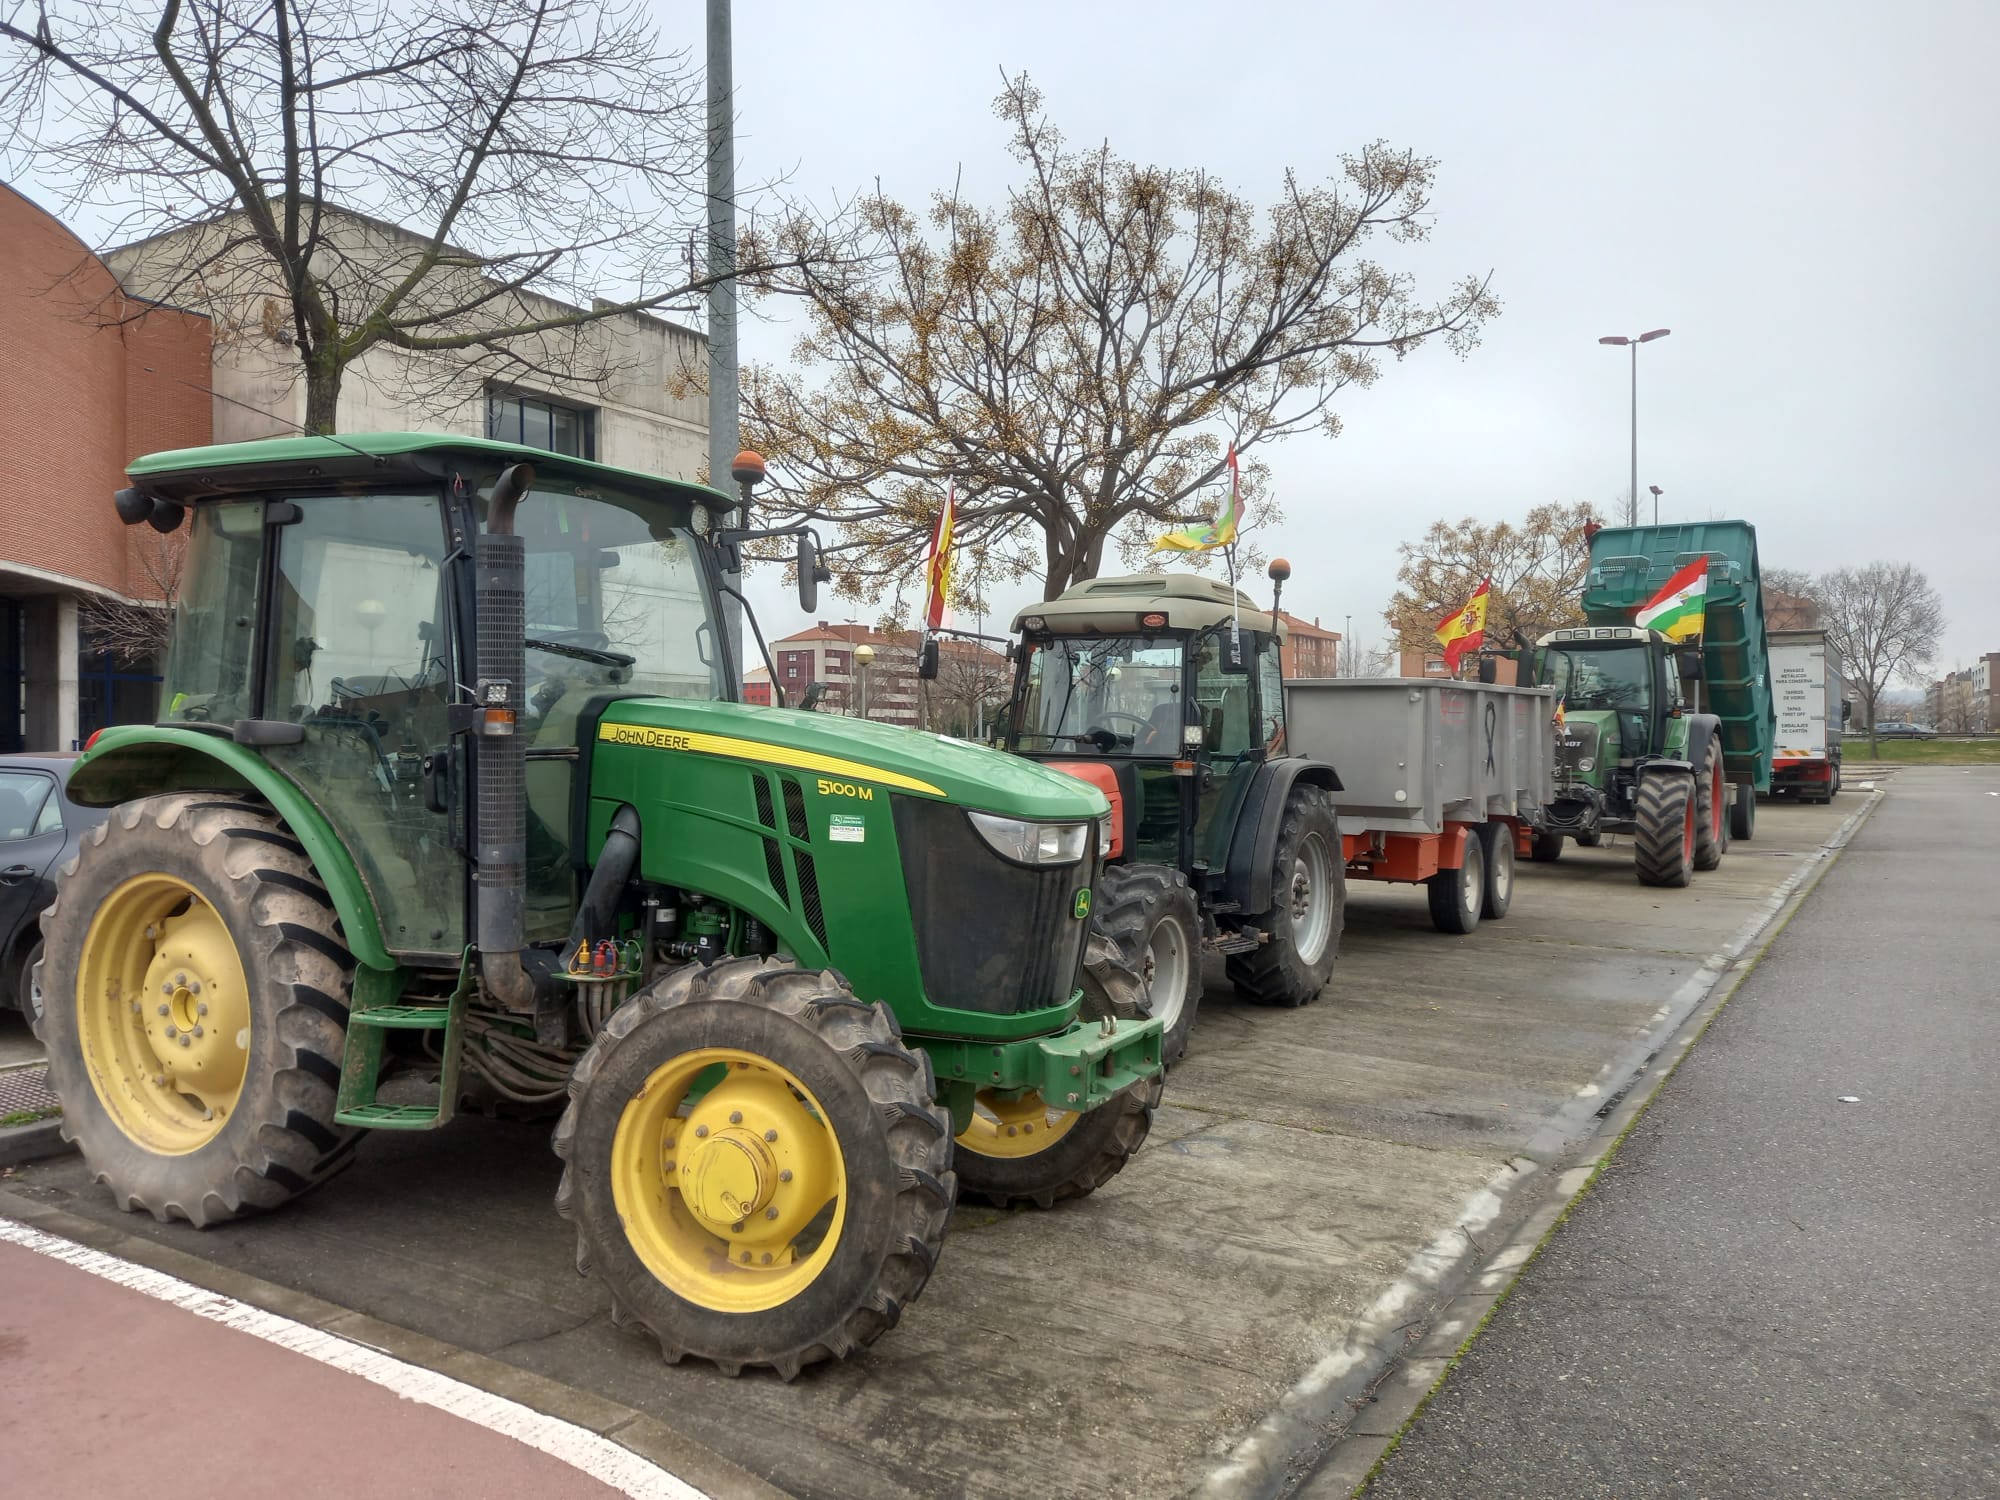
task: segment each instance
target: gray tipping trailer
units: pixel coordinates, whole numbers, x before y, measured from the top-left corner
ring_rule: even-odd
[[[1553,690],[1438,679],[1333,678],[1292,681],[1284,686],[1289,752],[1336,765],[1343,785],[1334,798],[1349,878],[1425,883],[1434,924],[1443,932],[1469,933],[1482,915],[1498,919],[1510,905],[1514,858],[1527,853],[1538,816],[1553,790]]]

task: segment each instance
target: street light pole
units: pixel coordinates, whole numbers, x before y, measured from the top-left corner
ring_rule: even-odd
[[[868,690],[869,668],[875,656],[874,648],[864,643],[853,651],[853,661],[859,669],[860,681],[860,715],[865,721],[868,717]]]
[[[1659,523],[1659,499],[1663,492],[1662,488],[1656,485],[1649,485],[1649,491],[1653,498],[1653,522],[1656,527]]]
[[[1638,521],[1637,502],[1638,489],[1637,482],[1637,354],[1639,345],[1668,335],[1671,330],[1660,328],[1635,336],[1604,336],[1597,341],[1602,345],[1629,346],[1631,350],[1631,462],[1627,522],[1628,526],[1636,526]]]

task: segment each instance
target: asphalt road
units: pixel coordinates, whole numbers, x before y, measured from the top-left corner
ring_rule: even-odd
[[[1636,1125],[1591,1194],[1571,1213],[1364,1493],[1372,1500],[1600,1496],[1945,1497],[2000,1496],[2000,1355],[1988,1303],[2000,1261],[2000,1096],[1993,1079],[2000,1048],[2000,769],[1900,771],[1886,799]]]

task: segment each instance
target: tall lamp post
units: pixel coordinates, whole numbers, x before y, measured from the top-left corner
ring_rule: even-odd
[[[1629,493],[1627,525],[1637,526],[1637,354],[1639,345],[1667,336],[1671,330],[1660,328],[1635,336],[1604,336],[1599,339],[1600,345],[1629,346],[1631,351],[1631,481]]]
[[[859,669],[860,681],[860,716],[865,720],[868,716],[868,690],[869,668],[876,655],[872,646],[864,643],[857,647],[853,654],[853,661]]]
[[[1655,485],[1650,485],[1648,489],[1653,498],[1653,522],[1656,527],[1659,522],[1659,499],[1663,492],[1662,487]]]

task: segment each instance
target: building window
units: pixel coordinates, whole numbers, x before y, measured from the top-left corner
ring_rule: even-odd
[[[596,459],[595,411],[511,392],[496,390],[487,393],[487,437],[590,460]]]

